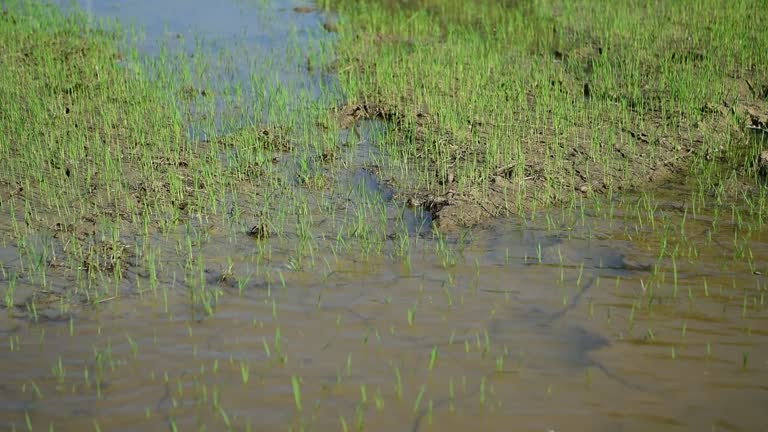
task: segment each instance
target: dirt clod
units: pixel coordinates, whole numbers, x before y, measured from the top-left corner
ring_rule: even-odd
[[[758,160],[758,165],[760,174],[764,177],[768,177],[768,150],[763,150],[760,154]]]
[[[758,107],[747,107],[746,111],[749,117],[750,123],[750,127],[764,130],[768,130],[768,110],[763,110]]]
[[[323,27],[326,31],[330,33],[334,33],[338,32],[338,25],[336,22],[332,21],[327,21],[323,23]]]
[[[267,226],[263,223],[258,223],[250,228],[247,233],[248,236],[256,239],[261,240],[269,238],[270,234]]]
[[[312,6],[297,6],[292,9],[294,13],[309,13],[313,12],[317,10],[318,9]]]

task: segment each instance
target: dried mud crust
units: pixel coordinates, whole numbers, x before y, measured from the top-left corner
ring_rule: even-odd
[[[336,113],[340,126],[347,128],[362,120],[377,119],[389,122],[400,140],[411,139],[419,146],[426,146],[428,140],[439,140],[454,160],[445,174],[434,180],[444,188],[438,192],[398,185],[399,195],[409,206],[421,208],[430,212],[438,228],[442,230],[473,226],[493,217],[531,211],[556,205],[575,195],[605,194],[609,191],[617,192],[643,189],[682,178],[680,174],[689,168],[691,158],[697,154],[708,160],[726,158],[718,146],[710,143],[732,139],[748,145],[748,129],[768,130],[768,100],[755,94],[749,80],[733,80],[729,94],[733,95],[719,103],[700,107],[704,119],[694,124],[686,121],[681,113],[668,113],[663,115],[682,117],[684,126],[671,131],[661,112],[646,112],[641,126],[621,129],[618,143],[599,150],[608,153],[610,162],[606,164],[595,160],[589,138],[599,131],[588,125],[582,126],[582,130],[569,136],[560,136],[552,129],[542,129],[530,135],[522,143],[526,156],[524,166],[518,166],[518,161],[510,160],[493,168],[491,177],[474,180],[460,188],[458,174],[450,168],[458,161],[471,157],[482,163],[483,156],[474,149],[463,147],[455,136],[441,125],[440,120],[423,108],[412,109],[407,104],[396,106],[373,102],[346,105],[337,109]],[[565,157],[558,173],[547,172],[547,146],[559,145]],[[489,136],[494,126],[491,121],[476,120],[470,127],[476,137]],[[540,192],[550,184],[559,184],[559,192],[547,195]],[[757,186],[746,180],[733,189],[743,191]],[[587,85],[573,92],[589,92]],[[652,149],[655,156],[652,161],[646,153]],[[740,167],[745,171],[753,167]],[[422,159],[431,157],[421,154]],[[525,173],[520,180],[519,172]]]

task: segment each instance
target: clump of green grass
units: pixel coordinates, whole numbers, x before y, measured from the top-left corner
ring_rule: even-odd
[[[398,2],[340,2],[339,77],[349,105],[368,107],[367,113],[390,119],[396,126],[393,137],[383,147],[403,185],[412,185],[413,176],[419,179],[412,188],[440,196],[426,200],[426,207],[439,213],[443,207],[475,201],[486,203],[468,222],[491,215],[529,211],[556,203],[575,205],[583,195],[608,194],[632,188],[642,188],[694,167],[692,174],[708,186],[722,181],[723,175],[714,173],[710,161],[736,166],[753,180],[758,150],[745,134],[750,105],[766,111],[768,105],[756,89],[767,82],[768,38],[759,26],[767,17],[758,2],[744,1],[722,7],[716,2],[681,3],[653,2],[641,4],[625,1],[602,4],[587,2],[454,2],[431,0],[406,5]]]
[[[147,267],[153,293],[161,283],[166,297],[169,278],[159,284],[158,275],[172,257],[158,258],[169,243],[183,266],[173,269],[187,285],[194,285],[190,298],[207,313],[213,312],[218,289],[203,279],[210,266],[203,252],[213,226],[228,225],[227,242],[247,237],[249,227],[259,227],[259,241],[272,237],[285,240],[286,234],[297,233],[296,252],[289,259],[289,268],[297,270],[314,261],[318,247],[313,228],[320,215],[333,215],[326,235],[342,241],[344,253],[359,247],[367,251],[381,250],[384,236],[362,222],[371,215],[385,215],[381,203],[369,198],[359,205],[346,204],[346,194],[325,191],[335,186],[334,179],[350,161],[339,149],[339,130],[329,116],[326,103],[335,98],[331,87],[318,96],[297,85],[283,85],[272,74],[277,60],[240,59],[248,67],[247,80],[232,78],[240,48],[213,56],[197,41],[190,57],[185,50],[161,49],[157,57],[143,58],[136,50],[132,33],[124,33],[116,23],[95,24],[77,10],[65,15],[53,6],[25,0],[8,2],[8,13],[0,16],[0,98],[5,108],[0,115],[0,185],[1,239],[19,248],[20,268],[11,268],[14,287],[17,280],[37,284],[48,293],[52,287],[49,273],[61,270],[77,273],[74,297],[54,289],[58,296],[95,302],[118,297],[122,289],[134,284],[124,282],[126,268]],[[254,251],[257,275],[270,250],[270,242],[260,242]],[[312,54],[322,61],[327,46],[321,41],[312,41]],[[4,296],[7,307],[16,305],[15,289],[7,289]],[[296,41],[289,56],[304,59]],[[228,285],[225,277],[216,283]]]

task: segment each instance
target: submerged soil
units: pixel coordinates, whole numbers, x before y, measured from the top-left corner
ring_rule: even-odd
[[[185,274],[184,263],[173,257],[173,245],[166,245],[156,289],[141,274],[125,277],[131,284],[149,286],[137,294],[103,302],[65,316],[32,320],[4,316],[0,321],[0,334],[8,341],[0,351],[0,424],[5,428],[53,424],[58,431],[77,431],[97,424],[103,430],[226,429],[337,429],[342,422],[372,430],[451,431],[504,429],[513,420],[518,430],[685,430],[717,427],[757,431],[762,425],[766,352],[764,277],[750,272],[746,263],[729,260],[732,224],[707,238],[711,214],[687,219],[688,245],[700,248],[697,261],[657,259],[658,231],[637,229],[633,214],[617,213],[611,229],[601,216],[561,231],[528,224],[494,223],[476,231],[449,268],[436,263],[429,240],[414,248],[411,270],[398,261],[379,256],[364,260],[348,255],[334,258],[327,248],[317,254],[331,265],[321,281],[315,269],[284,271],[284,282],[248,270],[259,246],[251,241],[231,243],[226,233],[214,233],[200,246],[208,268],[202,274],[209,291],[219,291],[212,316],[197,308],[189,299],[199,281],[173,276]],[[291,255],[296,243],[275,248],[270,261],[276,263]],[[748,242],[761,264],[768,247],[756,236]],[[300,385],[301,408],[297,407],[292,379]],[[215,264],[230,259],[231,270],[218,271]],[[237,281],[253,275],[239,290]],[[676,224],[682,216],[670,211]]]

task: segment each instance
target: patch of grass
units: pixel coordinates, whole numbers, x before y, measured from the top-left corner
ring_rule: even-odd
[[[152,289],[157,289],[159,268],[172,257],[160,258],[162,250],[175,242],[174,258],[183,265],[176,271],[192,289],[192,301],[211,314],[218,291],[206,289],[206,278],[211,269],[201,250],[217,226],[228,226],[226,236],[231,243],[248,236],[248,227],[262,226],[259,238],[273,236],[284,241],[287,234],[297,234],[288,268],[297,269],[313,260],[319,247],[314,227],[322,215],[333,217],[322,235],[340,241],[340,251],[381,251],[385,235],[371,230],[364,220],[372,213],[384,216],[382,231],[389,228],[380,197],[351,202],[347,193],[332,191],[350,164],[368,163],[341,149],[340,131],[328,114],[327,101],[335,99],[333,87],[324,87],[321,96],[281,83],[274,77],[275,59],[258,62],[237,46],[214,57],[197,41],[189,52],[170,47],[161,49],[157,57],[141,57],[135,47],[135,33],[122,31],[117,23],[94,24],[78,10],[66,14],[45,3],[22,0],[8,2],[8,12],[0,16],[0,98],[4,108],[0,114],[0,240],[19,249],[20,264],[9,269],[17,280],[39,286],[44,293],[52,290],[51,281],[66,272],[76,273],[77,287],[61,298],[94,302],[115,298],[134,283],[123,284],[126,269],[147,268]],[[256,274],[264,256],[270,256],[271,244],[264,242],[255,246]],[[327,47],[317,40],[308,49],[322,63]],[[241,62],[247,66],[246,81],[231,76]],[[305,54],[291,44],[288,62]],[[8,289],[6,303],[11,308],[19,299]]]
[[[768,36],[759,28],[767,17],[759,2],[743,1],[723,5],[717,2],[564,2],[560,1],[458,2],[427,0],[418,2],[339,2],[339,76],[350,107],[364,107],[353,112],[386,118],[396,126],[393,138],[383,147],[402,177],[417,175],[419,180],[414,188],[424,205],[450,224],[471,224],[492,215],[526,212],[556,203],[573,205],[581,196],[647,187],[695,166],[692,174],[709,186],[724,179],[709,162],[724,163],[755,180],[758,149],[744,132],[754,116],[768,112],[768,104],[755,89],[767,82]]]
[[[2,182],[7,187],[39,192],[36,196],[27,196],[26,202],[36,207],[56,207],[71,208],[70,202],[92,203],[96,208],[82,208],[83,213],[101,213],[110,206],[114,212],[138,211],[136,203],[127,202],[117,206],[114,198],[135,194],[142,179],[160,179],[164,174],[171,177],[183,171],[178,168],[189,163],[182,158],[192,150],[187,146],[180,118],[172,100],[165,97],[117,47],[118,35],[91,28],[83,16],[76,14],[64,18],[54,8],[33,2],[23,2],[10,9],[20,13],[4,16],[0,27],[3,56],[0,60],[0,86],[5,107],[0,121],[5,132],[2,137]]]

